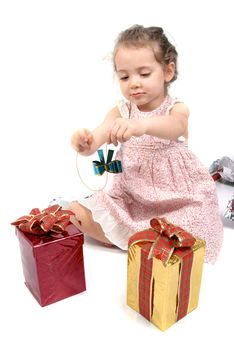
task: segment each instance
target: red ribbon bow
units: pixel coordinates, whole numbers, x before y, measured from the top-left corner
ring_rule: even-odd
[[[36,235],[43,235],[51,231],[58,234],[62,233],[70,222],[70,216],[75,215],[72,211],[68,210],[62,210],[59,205],[54,205],[41,211],[37,208],[32,209],[29,215],[22,216],[15,221],[10,224],[17,226],[23,233],[30,233]]]
[[[187,248],[193,246],[196,240],[192,235],[181,228],[172,224],[164,218],[153,218],[150,222],[151,228],[147,230],[139,232],[131,236],[128,243],[129,247],[137,243],[144,242],[151,242],[153,243],[149,252],[148,259],[150,259],[154,256],[162,261],[165,266],[168,262],[173,253],[175,248]]]

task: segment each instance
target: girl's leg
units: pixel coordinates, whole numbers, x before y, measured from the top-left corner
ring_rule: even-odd
[[[95,239],[104,243],[105,245],[112,246],[113,244],[106,238],[104,233],[100,225],[96,222],[93,219],[91,211],[76,201],[70,203],[69,208],[75,215],[75,217],[71,217],[71,219],[72,223],[82,231],[89,235],[91,237]],[[80,220],[81,224],[78,222]]]

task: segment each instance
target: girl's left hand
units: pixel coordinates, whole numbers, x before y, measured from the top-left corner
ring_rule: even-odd
[[[108,140],[108,144],[113,143],[116,147],[118,144],[118,142],[122,143],[127,141],[133,136],[138,136],[136,137],[142,136],[145,132],[145,128],[144,121],[142,120],[132,120],[121,118],[116,118],[115,120],[110,126],[108,130],[109,135]]]

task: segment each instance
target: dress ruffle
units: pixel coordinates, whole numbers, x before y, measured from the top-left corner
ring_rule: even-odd
[[[105,235],[108,240],[118,247],[123,250],[128,250],[128,245],[127,243],[130,236],[134,233],[129,228],[122,224],[112,216],[108,210],[98,202],[95,195],[90,196],[79,200],[79,203],[89,209],[92,213],[94,221],[100,224]],[[119,234],[121,231],[121,235]]]

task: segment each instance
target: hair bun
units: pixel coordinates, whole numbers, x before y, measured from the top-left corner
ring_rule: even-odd
[[[152,34],[162,35],[164,32],[162,28],[160,27],[150,26],[152,27],[149,27],[147,28],[149,32],[154,33]]]

